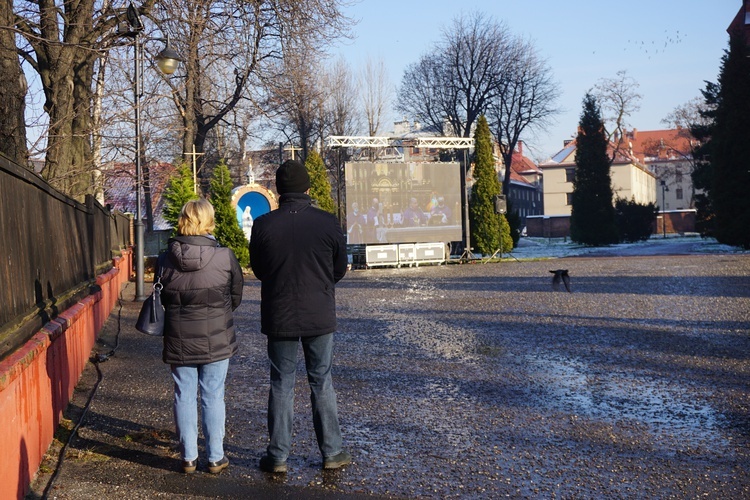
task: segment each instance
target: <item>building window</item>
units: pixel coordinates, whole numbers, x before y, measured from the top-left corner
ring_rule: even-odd
[[[683,189],[681,188],[677,188],[675,192],[676,198],[676,199],[681,200],[683,199]]]
[[[683,178],[683,176],[682,172],[679,172],[679,171],[675,173],[675,181],[678,183],[682,182]]]
[[[575,174],[575,168],[566,168],[565,170],[566,178],[566,182],[570,182],[570,183],[574,182]]]
[[[566,196],[566,205],[570,206],[571,204],[572,206],[572,193],[567,193]]]

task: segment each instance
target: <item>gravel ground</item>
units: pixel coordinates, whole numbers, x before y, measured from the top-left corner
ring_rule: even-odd
[[[49,493],[51,498],[97,498],[108,495],[132,498],[356,498],[370,496],[405,498],[750,498],[750,254],[658,255],[661,251],[645,256],[596,256],[351,271],[337,288],[340,333],[336,335],[334,381],[345,442],[355,459],[351,467],[323,473],[313,431],[302,359],[298,371],[294,446],[287,475],[275,478],[256,469],[266,443],[267,366],[264,337],[258,334],[259,282],[248,276],[243,304],[237,312],[242,350],[231,362],[227,385],[227,450],[232,466],[217,478],[203,472],[187,477],[178,473],[171,419],[171,380],[160,358],[160,342],[131,329],[139,306],[124,298],[122,309],[111,316],[97,350],[104,352],[120,339],[115,355],[100,365],[102,381]],[[67,415],[79,416],[98,374],[89,365]],[[550,269],[569,268],[573,293],[552,290]],[[31,496],[39,496],[51,477],[48,471],[39,476]]]

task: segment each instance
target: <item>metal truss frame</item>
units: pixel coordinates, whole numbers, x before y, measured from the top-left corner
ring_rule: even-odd
[[[468,150],[474,147],[474,139],[459,137],[428,137],[398,138],[379,136],[372,137],[366,136],[328,136],[325,141],[327,147],[383,148],[388,147],[412,147],[446,149],[464,149],[464,160],[461,164],[461,196],[464,236],[464,250],[460,258],[461,261],[467,261],[476,258],[470,246],[470,236],[468,206],[468,202],[466,190],[466,179],[468,164]]]

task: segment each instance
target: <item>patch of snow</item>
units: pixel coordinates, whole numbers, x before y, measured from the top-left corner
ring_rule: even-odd
[[[517,247],[509,254],[504,254],[505,258],[528,259],[555,258],[582,256],[622,256],[667,255],[710,254],[746,254],[750,252],[741,248],[718,243],[714,238],[703,238],[696,234],[655,236],[648,240],[634,243],[626,243],[597,247],[586,246],[575,243],[566,238],[552,238],[522,237]]]

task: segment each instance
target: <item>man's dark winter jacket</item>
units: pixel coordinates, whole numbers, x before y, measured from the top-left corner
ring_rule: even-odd
[[[347,267],[346,242],[337,218],[331,214],[312,206],[310,196],[300,193],[286,193],[281,196],[279,208],[259,217],[254,221],[250,243],[251,266],[256,277],[261,280],[261,332],[272,337],[318,336],[336,331],[335,292],[335,283],[345,276]]]
[[[162,259],[162,302],[166,308],[163,359],[166,363],[179,365],[202,364],[224,360],[232,356],[238,350],[234,326],[233,311],[241,304],[243,288],[243,277],[241,268],[231,249],[220,247],[214,238],[206,236],[179,236],[170,240],[166,258]]]

